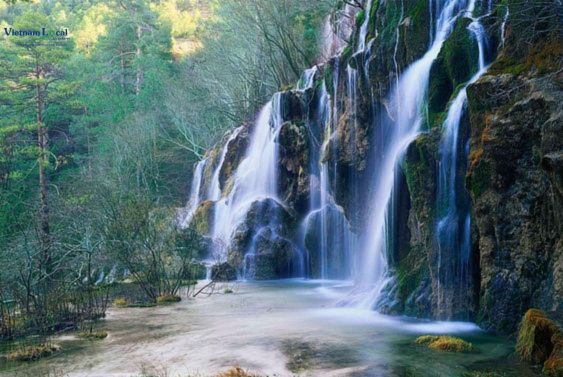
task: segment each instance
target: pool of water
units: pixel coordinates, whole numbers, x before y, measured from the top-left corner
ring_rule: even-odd
[[[109,337],[100,341],[85,341],[68,334],[53,338],[53,342],[61,346],[61,350],[53,356],[30,363],[14,363],[0,360],[0,376],[89,376],[96,377],[139,376],[143,370],[149,375],[173,377],[210,376],[236,365],[261,375],[278,376],[472,376],[472,371],[497,372],[499,376],[534,376],[534,372],[513,358],[513,345],[505,339],[486,334],[472,323],[426,321],[380,315],[376,312],[338,307],[352,288],[348,282],[293,280],[239,283],[232,294],[218,294],[187,299],[175,304],[150,308],[135,308],[111,309],[100,327],[108,331]],[[453,334],[473,343],[476,350],[470,353],[451,353],[435,351],[413,343],[416,337],[425,334]]]

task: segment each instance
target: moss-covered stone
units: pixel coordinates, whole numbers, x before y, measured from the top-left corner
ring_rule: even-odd
[[[190,227],[198,233],[202,235],[207,235],[210,231],[212,229],[215,204],[215,202],[207,200],[200,203],[194,214],[190,223]]]
[[[59,346],[51,344],[43,344],[37,345],[23,346],[15,350],[8,353],[6,357],[8,360],[15,361],[34,361],[51,355],[59,350],[60,348]]]
[[[516,351],[521,359],[532,364],[536,364],[543,365],[544,373],[554,376],[563,376],[563,334],[557,325],[546,316],[541,310],[535,309],[529,309],[525,314],[519,328],[516,347]]]
[[[279,151],[279,161],[280,171],[279,180],[281,196],[286,204],[300,213],[306,212],[308,208],[309,184],[309,139],[305,125],[298,123],[286,122],[280,130],[279,139],[280,146]]]
[[[105,339],[108,335],[107,331],[101,330],[97,330],[99,331],[87,331],[81,332],[77,334],[77,337],[90,340],[98,340]]]
[[[431,69],[429,87],[429,111],[437,113],[445,110],[457,87],[468,81],[478,68],[478,50],[477,43],[473,35],[468,29],[468,27],[472,20],[463,18],[457,22],[449,38],[445,41],[441,50]]]
[[[158,296],[156,300],[158,304],[164,304],[180,302],[181,301],[181,297],[177,295],[165,294]]]
[[[447,336],[436,336],[427,335],[418,337],[415,341],[416,344],[426,344],[429,348],[441,351],[458,352],[469,352],[473,350],[472,344],[462,339],[457,337]]]

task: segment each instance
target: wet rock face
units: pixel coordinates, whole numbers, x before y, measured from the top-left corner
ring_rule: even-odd
[[[211,276],[213,280],[220,281],[232,281],[237,279],[237,274],[236,270],[233,266],[228,263],[220,263],[212,266]]]
[[[486,76],[468,88],[469,106],[471,118],[471,149],[467,185],[474,203],[473,216],[478,232],[478,249],[480,256],[480,286],[481,302],[479,320],[484,327],[502,332],[514,332],[521,316],[528,307],[537,307],[548,311],[563,310],[563,249],[562,194],[563,111],[562,76],[558,75],[530,76],[503,74]]]
[[[535,309],[529,309],[522,319],[519,328],[516,349],[517,354],[522,360],[535,365],[542,366],[542,373],[550,376],[559,377],[563,375],[563,333],[556,323],[548,318],[542,311]]]
[[[213,225],[214,210],[215,206],[215,202],[207,200],[200,203],[200,204],[196,210],[190,223],[190,228],[191,228],[201,235],[208,235]]]
[[[225,196],[230,191],[226,189],[228,185],[229,180],[233,175],[240,162],[244,159],[246,150],[249,143],[249,126],[244,124],[243,128],[233,140],[229,143],[223,164],[220,171],[219,176],[220,189]]]
[[[290,262],[294,255],[294,246],[289,240],[293,234],[295,225],[294,215],[272,198],[266,198],[252,203],[244,218],[237,226],[232,236],[228,251],[228,262],[240,271],[252,269],[252,277],[258,279],[267,279],[288,277],[291,271]]]
[[[347,243],[351,243],[353,235],[345,230],[348,228],[343,212],[331,206],[327,206],[322,209],[309,215],[306,221],[305,232],[305,246],[309,268],[309,276],[313,278],[321,278],[322,263],[321,258],[321,251],[323,248],[323,241],[326,252],[326,278],[335,279],[345,279],[350,277],[349,255],[344,254],[350,250]],[[325,222],[325,233],[321,232],[323,219]]]
[[[304,214],[308,208],[309,186],[308,133],[305,126],[302,122],[297,123],[287,122],[281,128],[279,136],[279,182],[281,195],[284,202],[299,213]]]

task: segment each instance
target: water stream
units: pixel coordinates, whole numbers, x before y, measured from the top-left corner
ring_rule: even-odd
[[[468,152],[467,138],[460,139],[460,129],[467,102],[467,86],[474,82],[485,73],[486,69],[485,55],[487,42],[485,32],[479,18],[473,17],[475,3],[471,1],[466,12],[471,15],[473,21],[469,24],[468,29],[473,35],[478,45],[478,70],[474,75],[461,89],[450,105],[443,126],[443,131],[439,149],[440,154],[437,199],[438,207],[437,211],[438,217],[436,228],[438,251],[438,312],[445,318],[451,318],[455,311],[460,309],[452,307],[455,297],[464,297],[470,290],[471,273],[470,266],[471,243],[470,232],[471,221],[470,212],[470,199],[464,188],[464,174],[460,174],[460,169],[466,171]],[[458,152],[459,147],[464,147],[462,153]]]
[[[366,376],[383,377],[413,375],[419,377],[463,377],[468,370],[495,371],[506,377],[523,377],[534,376],[530,370],[509,357],[513,349],[508,341],[485,334],[471,323],[455,322],[434,322],[384,316],[374,312],[345,308],[332,308],[334,301],[346,296],[351,288],[351,283],[343,281],[308,281],[297,279],[272,282],[256,282],[240,283],[233,294],[217,294],[209,297],[185,298],[178,304],[148,308],[132,308],[112,309],[99,326],[108,331],[109,337],[100,341],[84,341],[67,333],[52,340],[62,348],[53,356],[31,363],[9,363],[0,359],[0,377],[127,377],[140,376],[143,369],[151,376],[187,377],[212,376],[233,366],[238,365],[261,376]],[[455,334],[473,343],[478,351],[464,354],[438,352],[413,343],[420,334]]]

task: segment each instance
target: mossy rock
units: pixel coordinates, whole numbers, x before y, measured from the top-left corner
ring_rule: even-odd
[[[121,297],[117,297],[119,298],[115,298],[113,302],[113,305],[117,307],[127,307],[128,305],[128,303],[126,299]]]
[[[77,333],[77,337],[84,339],[91,340],[98,340],[105,339],[108,335],[107,331],[99,330],[98,331],[94,331],[92,332],[88,331]]]
[[[201,203],[196,210],[190,223],[190,227],[200,234],[205,235],[209,233],[212,228],[213,217],[215,205],[215,202],[208,200]]]
[[[525,314],[520,325],[516,346],[516,351],[520,358],[525,361],[532,364],[539,365],[543,364],[543,372],[548,375],[558,377],[563,376],[563,335],[559,327],[544,314],[541,310],[535,309],[529,309]]]
[[[438,336],[426,335],[418,337],[415,341],[416,344],[426,344],[430,348],[435,350],[453,352],[468,352],[473,351],[473,345],[470,343],[462,339],[457,337],[447,336]]]
[[[176,295],[165,294],[158,297],[157,298],[157,302],[158,304],[175,303],[181,301],[181,297]]]
[[[61,349],[59,346],[50,344],[43,344],[41,345],[34,345],[21,347],[8,353],[6,359],[12,361],[34,361],[51,355]]]

